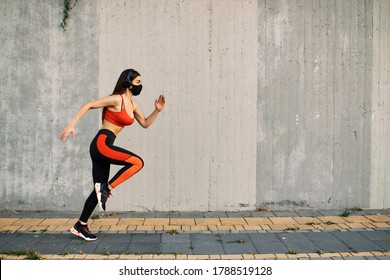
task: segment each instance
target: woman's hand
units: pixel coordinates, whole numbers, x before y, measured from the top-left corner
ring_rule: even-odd
[[[64,128],[65,129],[61,132],[60,136],[60,140],[63,142],[66,140],[67,136],[71,133],[73,138],[75,137],[75,130],[74,126],[70,125],[68,125],[68,126]]]
[[[161,94],[158,99],[155,100],[155,107],[158,111],[162,111],[164,109],[165,103],[165,96]]]

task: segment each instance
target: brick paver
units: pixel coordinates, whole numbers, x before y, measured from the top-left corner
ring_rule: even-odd
[[[289,259],[304,258],[309,258],[309,255],[305,253],[300,253],[296,254],[287,254],[287,256]]]
[[[369,223],[371,220],[366,217],[362,216],[351,216],[343,218],[348,222],[353,223]]]
[[[128,227],[128,225],[114,225],[110,227],[109,230],[114,231],[127,231]]]
[[[341,229],[340,225],[336,224],[321,224],[321,226],[320,224],[321,228],[326,229]]]
[[[354,229],[365,228],[363,224],[359,223],[346,223],[346,225],[350,228]]]
[[[20,219],[11,225],[27,225],[34,226],[38,225],[44,221],[44,219],[25,218],[21,219]]]
[[[276,225],[283,224],[294,224],[295,220],[291,217],[272,217],[268,218],[270,219],[272,223]]]
[[[230,231],[235,230],[235,229],[234,225],[220,225],[222,226],[217,226],[218,230],[221,231]]]
[[[145,220],[144,218],[122,218],[118,221],[117,225],[143,225]]]
[[[337,223],[335,224],[340,223],[344,223],[347,221],[344,218],[336,216],[318,216],[320,217],[316,217],[324,223]]]
[[[246,217],[244,218],[248,225],[266,225],[273,224],[271,220],[268,218],[260,218],[250,217]]]
[[[366,215],[365,217],[372,221],[381,223],[386,222],[390,222],[390,215]]]
[[[255,231],[262,230],[262,227],[259,225],[243,225],[244,230],[247,231]]]
[[[1,230],[2,231],[4,232],[11,231],[11,232],[19,230],[19,229],[24,226],[20,225],[5,225],[7,226],[3,226]],[[29,225],[28,228],[30,227]]]
[[[289,227],[285,225],[287,224],[273,224],[275,225],[270,225],[268,226],[272,229],[270,230],[275,230],[279,231],[281,230],[285,230]]]
[[[195,219],[181,218],[171,218],[170,221],[170,225],[184,225],[188,226],[195,225]]]
[[[164,230],[169,231],[178,231],[182,230],[182,229],[181,225],[165,225],[164,228]]]
[[[49,218],[44,220],[38,225],[45,226],[45,225],[49,226],[55,225],[57,226],[66,225],[68,223],[69,219],[65,218]]]
[[[197,225],[195,226],[191,226],[191,231],[204,231],[209,230],[209,227],[206,225]]]
[[[220,218],[222,225],[226,226],[235,225],[246,225],[247,223],[245,219],[243,218]]]
[[[64,226],[58,226],[52,230],[55,232],[60,232],[69,231],[71,227],[72,226],[66,225],[62,225]]]
[[[12,225],[18,221],[19,220],[21,219],[17,218],[0,218],[0,226],[3,225]]]
[[[136,230],[143,231],[151,231],[155,230],[155,226],[153,225],[140,225],[136,227]]]
[[[301,225],[301,224],[305,224],[305,225],[309,224],[312,225],[322,223],[322,221],[316,217],[293,217],[293,220],[297,221],[295,222],[297,223]]]
[[[169,225],[170,223],[170,219],[168,218],[146,218],[143,225],[147,226],[158,225]]]
[[[94,225],[98,225],[105,226],[110,225],[108,226],[117,225],[119,221],[119,219],[117,218],[103,218],[99,219],[95,219],[89,224]]]
[[[196,217],[195,222],[197,226],[210,225],[221,225],[221,222],[219,218],[197,218]]]
[[[370,224],[375,228],[388,228],[390,225],[389,223],[372,222],[371,222]]]

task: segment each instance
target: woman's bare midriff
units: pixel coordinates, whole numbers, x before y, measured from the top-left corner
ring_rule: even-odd
[[[106,129],[112,131],[116,136],[120,133],[123,128],[124,127],[120,127],[113,124],[105,120],[103,122],[102,129]]]

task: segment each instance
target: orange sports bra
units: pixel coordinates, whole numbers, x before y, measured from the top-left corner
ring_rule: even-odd
[[[133,124],[134,120],[134,117],[132,118],[127,114],[124,103],[123,97],[121,94],[122,100],[122,107],[121,111],[117,112],[111,111],[110,109],[106,108],[104,118],[104,120],[106,120],[111,123],[117,126],[122,127],[127,126]]]

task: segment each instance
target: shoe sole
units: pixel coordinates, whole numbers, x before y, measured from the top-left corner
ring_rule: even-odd
[[[84,236],[83,234],[79,232],[78,232],[73,226],[70,230],[71,233],[81,238],[82,238],[87,241],[93,241],[98,239],[98,237],[95,238],[95,239]]]
[[[103,207],[101,200],[100,184],[101,183],[96,183],[95,186],[94,186],[98,201],[98,204],[101,211],[105,211],[105,209]]]

